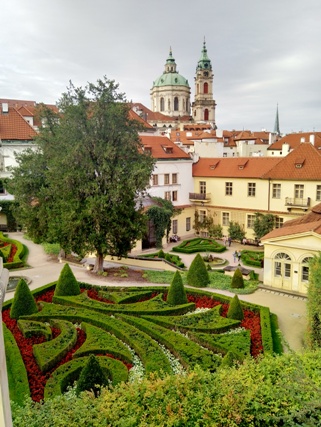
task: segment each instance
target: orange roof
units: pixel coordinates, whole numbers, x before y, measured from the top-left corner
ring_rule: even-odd
[[[141,135],[140,138],[143,145],[147,148],[151,150],[151,155],[156,159],[187,159],[191,160],[191,157],[169,139],[167,137],[161,136],[145,135]]]
[[[13,107],[9,107],[8,113],[4,113],[0,110],[0,139],[5,140],[33,140],[37,134],[33,127],[27,123],[27,122],[17,110]]]
[[[285,222],[281,228],[272,230],[272,231],[264,236],[261,240],[266,240],[271,238],[275,238],[295,234],[310,232],[314,232],[321,235],[321,202],[312,208],[310,212],[297,218],[290,220]]]
[[[270,170],[263,177],[267,179],[290,180],[321,180],[321,151],[316,148],[309,142],[307,143],[302,143],[298,146],[286,156],[281,158],[281,161]]]
[[[246,157],[240,158],[235,157],[231,158],[200,158],[198,162],[193,165],[193,177],[210,177],[217,178],[221,177],[230,178],[260,178],[272,168],[280,162],[281,158],[265,157]]]
[[[149,129],[153,129],[153,127],[134,111],[131,108],[129,111],[129,115],[130,119],[135,120],[139,122],[144,125],[145,128]]]
[[[314,138],[314,145],[317,147],[321,147],[321,132],[310,132],[306,133],[297,133],[289,134],[281,138],[269,146],[268,150],[270,151],[277,150],[282,150],[282,145],[285,143],[289,144],[290,148],[293,149],[298,146],[302,143],[302,141],[306,142],[310,142],[310,137]]]

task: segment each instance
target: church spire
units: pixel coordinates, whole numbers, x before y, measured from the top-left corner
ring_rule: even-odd
[[[210,70],[212,69],[211,62],[208,56],[207,51],[205,38],[204,36],[203,47],[201,52],[201,56],[198,62],[196,70],[202,70],[207,69],[205,70]]]
[[[278,135],[282,134],[280,133],[279,120],[278,105],[277,103],[277,107],[275,120],[274,129],[273,133]]]

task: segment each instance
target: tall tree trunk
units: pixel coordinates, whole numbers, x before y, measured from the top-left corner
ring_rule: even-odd
[[[96,274],[97,273],[103,272],[103,265],[104,259],[103,254],[102,254],[98,252],[97,251],[96,256],[95,265],[93,270]]]

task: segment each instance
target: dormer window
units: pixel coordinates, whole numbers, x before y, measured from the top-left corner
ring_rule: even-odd
[[[295,161],[295,166],[297,169],[302,168],[304,163],[305,159],[301,158],[297,158]]]
[[[172,154],[173,152],[173,147],[171,146],[162,146],[164,150],[167,154]]]
[[[151,154],[152,152],[152,147],[147,145],[144,146],[144,151],[147,153]]]

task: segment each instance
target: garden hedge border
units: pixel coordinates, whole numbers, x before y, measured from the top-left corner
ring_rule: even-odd
[[[15,255],[14,256],[13,262],[9,263],[3,263],[3,267],[8,269],[10,270],[23,267],[25,266],[25,262],[24,260],[27,254],[28,254],[28,250],[26,246],[22,243],[19,241],[5,237],[1,231],[0,234],[0,240],[1,240],[8,243],[13,244],[17,247],[17,251]]]
[[[196,237],[196,238],[185,240],[178,245],[172,248],[172,252],[177,252],[189,254],[193,253],[202,252],[210,252],[221,253],[226,250],[226,246],[216,242],[214,239]],[[214,243],[203,244],[199,244],[206,241],[210,241]]]
[[[25,338],[29,338],[35,336],[44,336],[46,340],[46,341],[51,340],[52,336],[52,331],[49,325],[40,322],[28,320],[20,319],[17,322],[18,327],[22,333]]]

